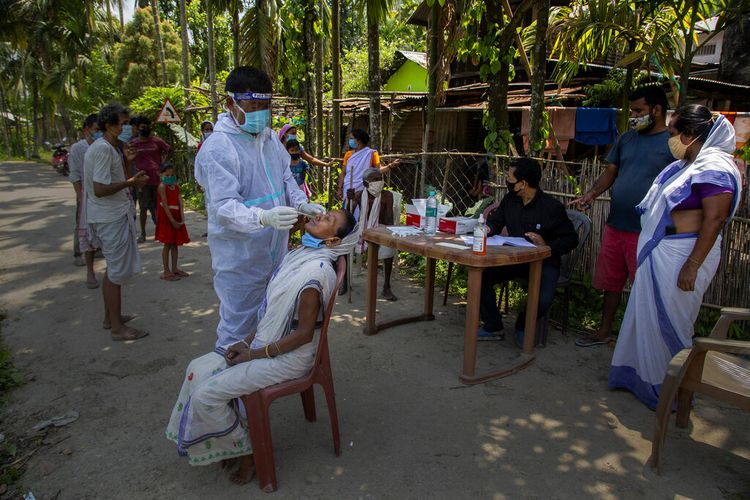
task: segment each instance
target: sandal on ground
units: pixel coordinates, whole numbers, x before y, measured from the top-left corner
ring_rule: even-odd
[[[505,336],[503,331],[501,330],[493,332],[488,331],[483,327],[478,329],[477,336],[477,341],[500,341],[504,340]]]
[[[168,281],[177,281],[181,279],[178,275],[170,273],[169,274],[165,273],[160,274],[160,279]]]
[[[100,285],[97,280],[89,281],[87,279],[86,283],[86,287],[89,289],[95,289],[99,288]]]
[[[111,334],[111,341],[130,341],[139,339],[148,336],[149,332],[145,330],[130,329],[128,333],[124,334]]]
[[[181,270],[177,269],[179,270],[174,271],[172,274],[177,276],[181,278],[185,278],[190,276],[190,274]]]
[[[575,345],[579,347],[594,347],[600,345],[605,345],[610,343],[613,339],[612,337],[608,337],[605,339],[598,339],[592,336],[587,336],[576,339]]]
[[[135,318],[135,315],[122,315],[121,318],[121,323],[125,324]],[[111,324],[107,322],[103,321],[102,326],[102,328],[106,330],[110,330],[111,328]]]

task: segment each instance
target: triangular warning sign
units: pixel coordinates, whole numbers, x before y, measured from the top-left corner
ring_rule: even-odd
[[[157,123],[179,123],[181,120],[174,106],[168,98],[166,100],[162,108],[155,121]]]

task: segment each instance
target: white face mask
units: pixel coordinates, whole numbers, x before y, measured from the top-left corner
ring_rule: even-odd
[[[382,191],[384,187],[384,181],[380,180],[382,181],[377,181],[369,182],[368,185],[367,190],[371,195],[375,196],[379,195]]]

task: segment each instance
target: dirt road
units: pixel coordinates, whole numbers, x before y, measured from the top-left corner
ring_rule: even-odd
[[[317,423],[307,423],[297,397],[275,403],[272,414],[279,489],[273,498],[665,498],[750,498],[750,415],[699,397],[689,430],[669,432],[663,477],[642,466],[649,454],[654,415],[627,392],[608,392],[605,382],[612,349],[577,349],[572,339],[551,331],[549,344],[530,368],[509,378],[469,388],[457,382],[462,358],[462,305],[437,306],[438,321],[394,329],[370,338],[360,333],[364,317],[364,283],[357,275],[352,305],[339,299],[331,329],[331,349],[344,452],[337,458],[333,454],[328,417],[319,392]],[[75,409],[81,418],[52,432],[66,441],[40,449],[30,460],[20,483],[39,498],[86,499],[258,498],[262,495],[255,482],[241,488],[230,483],[218,466],[189,467],[163,433],[188,361],[213,347],[218,312],[202,215],[187,213],[191,244],[181,250],[182,267],[193,275],[177,283],[159,280],[161,248],[151,240],[140,246],[144,272],[123,289],[124,311],[139,315],[133,325],[151,330],[150,337],[131,344],[113,343],[101,326],[101,291],[85,289],[83,269],[72,266],[73,193],[69,183],[45,165],[25,163],[0,164],[0,268],[0,305],[7,313],[2,332],[29,382],[12,393],[0,432],[26,434],[36,422]],[[393,286],[400,302],[378,304],[384,318],[421,308],[421,290],[401,277]],[[514,351],[509,342],[480,344],[480,366]]]

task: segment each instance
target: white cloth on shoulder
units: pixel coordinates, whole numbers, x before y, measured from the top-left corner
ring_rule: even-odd
[[[277,383],[301,377],[309,371],[314,361],[319,332],[315,334],[314,340],[294,350],[272,358],[262,358],[228,367],[223,356],[226,351],[223,347],[192,361],[188,367],[183,384],[166,431],[167,438],[177,443],[179,454],[188,456],[191,465],[205,465],[227,458],[253,453],[246,431],[242,427],[237,398]],[[251,348],[262,348],[290,333],[301,293],[308,288],[315,288],[321,295],[321,316],[333,292],[336,276],[331,263],[339,256],[349,253],[358,239],[356,228],[337,247],[313,249],[302,247],[288,254],[269,282],[264,302],[259,311],[260,320]]]

